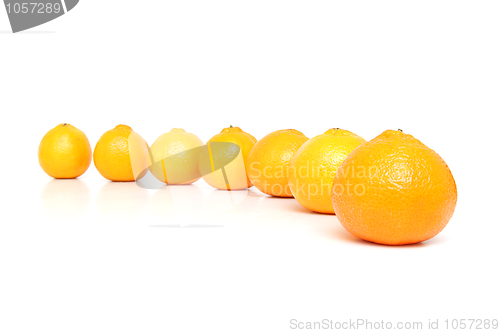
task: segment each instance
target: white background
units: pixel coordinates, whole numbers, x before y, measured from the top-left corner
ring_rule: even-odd
[[[390,322],[440,320],[460,318],[499,319],[498,220],[499,187],[498,126],[494,116],[500,109],[500,1],[166,1],[82,1],[70,13],[54,21],[20,34],[11,34],[6,12],[0,8],[0,93],[2,160],[2,189],[0,233],[0,332],[289,332],[291,319],[306,321],[363,319]],[[159,135],[179,126],[206,141],[227,125],[237,126],[259,138],[277,129],[296,128],[311,138],[333,127],[347,128],[369,140],[386,129],[404,129],[438,152],[450,166],[458,186],[458,204],[454,216],[442,234],[422,244],[402,247],[380,246],[357,240],[344,231],[336,217],[308,212],[293,199],[270,198],[253,189],[232,208],[226,192],[213,190],[202,181],[188,187],[156,191],[105,181],[92,166],[79,180],[56,181],[44,174],[37,162],[37,147],[44,134],[61,122],[69,122],[86,133],[93,147],[101,134],[119,124],[128,124],[151,144]],[[156,227],[177,224],[223,225],[219,227]]]

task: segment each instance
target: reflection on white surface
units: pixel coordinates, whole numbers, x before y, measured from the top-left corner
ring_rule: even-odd
[[[193,226],[225,225],[224,216],[229,212],[249,204],[246,199],[251,192],[246,190],[230,191],[215,189],[203,183],[187,185],[163,185],[156,189],[146,189],[133,182],[118,182],[104,181],[94,182],[90,181],[88,185],[84,180],[76,179],[69,180],[51,180],[45,184],[40,195],[40,200],[43,214],[75,219],[85,217],[95,220],[102,219],[106,221],[135,221],[150,225],[170,225]],[[264,197],[259,195],[250,194],[258,200]]]
[[[218,190],[207,187],[196,185],[165,185],[164,189],[154,190],[149,206],[149,212],[155,223],[174,225],[221,225],[219,224],[214,224],[214,220],[220,222],[220,216],[226,212],[236,207],[248,196],[248,191],[244,190],[240,191],[232,191]]]
[[[236,191],[217,190],[200,181],[189,185],[163,185],[155,189],[146,189],[133,182],[91,182],[87,185],[84,180],[73,179],[71,180],[52,180],[46,183],[41,193],[42,212],[53,217],[76,219],[84,217],[93,221],[120,222],[129,221],[133,223],[158,227],[177,227],[200,228],[228,226],[267,228],[288,228],[292,227],[329,229],[338,223],[333,216],[314,213],[304,208],[293,198],[278,198],[265,195],[254,188]]]
[[[91,204],[91,197],[89,188],[84,181],[77,179],[52,179],[45,184],[42,189],[40,195],[40,201],[43,213],[56,218],[70,218],[72,219],[84,217],[89,211]]]
[[[142,217],[146,211],[146,209],[150,195],[149,190],[138,187],[134,182],[107,182],[97,192],[94,203],[98,214],[103,215],[108,218],[119,219],[128,219]]]
[[[164,189],[158,190],[152,190],[152,194],[150,198],[147,206],[149,215],[155,220],[155,223],[175,223],[175,219],[177,218],[177,212],[174,204],[170,189],[170,187],[163,184]]]
[[[228,191],[215,189],[202,182],[189,185],[170,185],[157,189],[144,189],[134,182],[87,182],[79,179],[63,180],[53,179],[44,184],[40,194],[41,212],[47,219],[55,221],[79,221],[104,223],[113,222],[121,223],[129,222],[133,225],[139,225],[169,229],[182,228],[211,228],[232,227],[236,228],[284,232],[312,233],[321,238],[371,245],[349,234],[340,224],[334,215],[315,213],[304,208],[294,198],[279,198],[265,195],[254,188],[241,191]],[[427,245],[436,243],[435,239],[421,244]],[[438,241],[444,241],[441,236]]]
[[[219,214],[231,210],[235,208],[245,200],[248,195],[249,191],[247,190],[242,190],[228,191],[224,190],[210,189],[205,198],[203,205],[204,211],[210,214]]]

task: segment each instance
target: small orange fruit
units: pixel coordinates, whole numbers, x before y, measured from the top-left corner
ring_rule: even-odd
[[[157,138],[151,146],[150,153],[148,157],[148,165],[151,172],[157,179],[167,184],[190,184],[202,178],[199,171],[199,157],[204,143],[195,135],[179,128],[174,128],[169,132],[163,134]]]
[[[353,235],[365,240],[381,244],[394,245],[412,244],[427,240],[435,236],[444,229],[452,216],[457,202],[457,188],[452,174],[444,160],[435,152],[410,135],[389,129],[370,141],[360,146],[347,157],[335,175],[332,187],[333,207],[341,224]]]
[[[278,130],[267,135],[257,142],[251,150],[248,156],[247,164],[247,173],[249,178],[253,185],[263,192],[272,196],[285,197],[293,197],[288,184],[288,169],[291,158],[296,152],[308,139],[305,135],[296,130],[289,129],[287,130]]]
[[[306,208],[316,212],[334,214],[331,196],[331,191],[333,178],[337,170],[345,158],[357,147],[366,141],[361,137],[347,130],[335,129],[331,129],[322,134],[310,139],[300,147],[291,160],[290,165],[288,182],[292,193],[299,203]]]
[[[108,131],[103,134],[97,143],[94,152],[94,163],[96,168],[103,177],[109,180],[122,182],[133,181],[140,179],[147,173],[147,162],[148,146],[145,140],[128,126],[124,125],[118,125],[113,129]]]
[[[92,157],[91,147],[87,137],[82,131],[67,123],[64,123],[57,126],[45,134],[39,146],[38,155],[40,165],[45,172],[51,177],[64,179],[67,178],[74,178],[78,177],[84,173],[90,165]]]
[[[209,147],[208,154],[210,154],[209,158],[200,158],[200,170],[204,169],[202,163],[209,164],[207,169],[210,173],[206,174],[202,173],[204,180],[210,185],[218,189],[231,190],[247,189],[253,185],[248,178],[245,168],[245,164],[247,160],[249,152],[257,141],[253,136],[243,131],[238,127],[231,126],[223,129],[219,134],[212,137],[207,143]],[[213,170],[215,165],[219,164],[223,165],[226,160],[230,162],[217,170]],[[233,145],[216,145],[213,143],[231,143],[237,145],[237,147]]]

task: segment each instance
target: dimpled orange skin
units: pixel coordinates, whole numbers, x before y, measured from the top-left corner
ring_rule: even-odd
[[[288,182],[291,190],[295,198],[301,205],[310,210],[321,213],[330,214],[334,214],[331,196],[331,189],[334,175],[346,157],[357,147],[361,144],[367,142],[363,138],[349,131],[340,129],[331,129],[322,134],[310,139],[300,147],[291,160],[290,165]]]
[[[243,131],[238,127],[231,126],[227,128],[224,128],[220,133],[212,137],[208,142],[227,142],[237,144],[240,148],[244,163],[247,164],[248,154],[257,141],[252,135]],[[253,186],[246,174],[246,184],[239,184],[238,174],[239,168],[231,168],[232,164],[226,167],[226,173],[229,180],[229,184],[225,183],[222,173],[212,173],[203,176],[203,179],[210,185],[216,188],[226,190],[230,187],[231,190],[244,189]],[[231,184],[235,184],[237,186],[228,186]]]
[[[333,207],[341,224],[353,235],[370,242],[389,245],[400,245],[417,243],[430,239],[443,230],[453,215],[457,200],[457,188],[452,174],[444,160],[435,152],[410,135],[402,133],[401,131],[387,130],[372,140],[360,146],[347,157],[335,175],[332,190]]]
[[[187,132],[183,129],[179,128],[174,128],[170,131],[159,136],[152,144],[148,158],[148,166],[151,173],[159,180],[169,185],[187,185],[198,181],[201,177],[198,166],[199,158],[199,153],[196,148],[203,146],[202,140],[194,134]]]
[[[105,178],[112,181],[123,182],[134,181],[143,177],[147,170],[147,160],[146,160],[148,148],[146,141],[135,132],[128,125],[118,125],[113,129],[108,131],[103,134],[97,143],[94,150],[94,164],[99,173]],[[131,152],[132,148],[136,153],[131,158]]]
[[[279,130],[267,135],[257,142],[249,153],[246,167],[249,178],[253,185],[261,191],[269,195],[280,197],[293,197],[293,196],[288,184],[288,169],[291,159],[296,152],[308,139],[305,135],[298,131],[293,129]]]
[[[91,147],[87,137],[82,131],[67,123],[64,123],[57,126],[45,134],[39,146],[38,155],[40,165],[45,172],[50,176],[59,179],[70,179],[79,177],[87,170],[91,163],[92,155]]]

